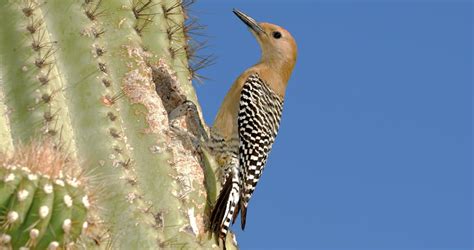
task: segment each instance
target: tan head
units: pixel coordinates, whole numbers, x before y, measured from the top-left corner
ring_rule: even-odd
[[[261,62],[262,63],[268,64],[276,69],[289,76],[296,62],[297,54],[297,48],[295,40],[289,32],[283,28],[277,25],[269,23],[258,23],[252,18],[240,11],[234,9],[233,11],[249,28],[259,43],[262,51]]]

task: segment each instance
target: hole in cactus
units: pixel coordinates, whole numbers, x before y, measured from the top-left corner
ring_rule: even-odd
[[[155,89],[157,93],[161,98],[164,106],[168,114],[173,110],[180,105],[186,100],[186,96],[182,92],[178,84],[177,79],[173,75],[170,70],[165,64],[162,64],[158,66],[152,66],[152,78],[155,85]]]

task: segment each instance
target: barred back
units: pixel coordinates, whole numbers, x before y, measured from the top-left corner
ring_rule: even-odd
[[[240,107],[238,117],[238,127],[240,143],[239,148],[239,162],[243,177],[242,183],[241,210],[242,228],[245,228],[246,210],[250,198],[264,169],[268,156],[277,134],[281,117],[283,104],[283,100],[260,78],[257,72],[248,78],[243,87],[240,99]]]

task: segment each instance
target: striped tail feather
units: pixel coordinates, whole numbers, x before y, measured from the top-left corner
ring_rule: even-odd
[[[239,206],[241,210],[241,229],[244,230],[245,228],[246,222],[247,206],[243,204],[245,203],[243,202],[241,202],[240,206]]]
[[[229,174],[221,191],[211,214],[210,221],[210,230],[217,235],[222,239],[224,245],[224,249],[226,249],[225,244],[225,238],[228,232],[230,226],[231,220],[235,221],[235,219],[239,210],[238,208],[240,197],[240,183],[237,176],[236,178],[233,174]]]

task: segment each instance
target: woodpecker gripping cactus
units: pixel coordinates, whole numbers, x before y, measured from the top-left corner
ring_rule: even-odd
[[[222,178],[223,186],[210,218],[210,230],[224,240],[225,249],[225,238],[231,222],[234,223],[240,209],[241,217],[241,228],[245,228],[248,203],[262,173],[270,151],[278,131],[286,88],[297,58],[297,49],[295,41],[289,32],[279,26],[268,23],[257,23],[254,19],[243,13],[234,9],[234,14],[247,25],[261,46],[261,59],[257,64],[248,69],[239,76],[227,94],[217,115],[211,131],[211,139],[208,147],[217,155],[218,161],[223,170]]]

